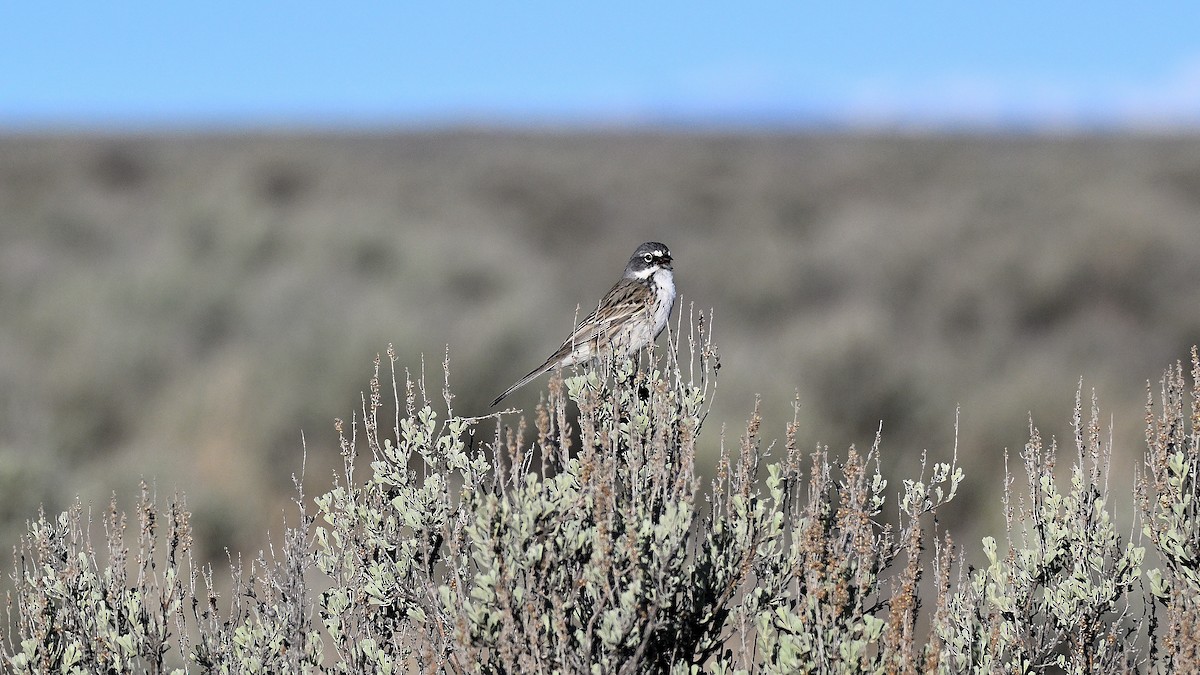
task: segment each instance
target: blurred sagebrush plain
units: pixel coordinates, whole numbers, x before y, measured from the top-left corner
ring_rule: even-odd
[[[142,477],[187,493],[202,557],[261,547],[263,533],[280,521],[307,443],[306,476],[323,490],[339,460],[332,420],[355,410],[374,355],[395,342],[401,362],[436,374],[448,344],[459,414],[483,414],[490,398],[561,343],[579,305],[584,312],[611,285],[635,245],[654,238],[672,246],[683,301],[715,310],[714,330],[724,366],[710,422],[738,430],[761,393],[766,437],[781,436],[798,400],[800,444],[867,447],[882,422],[884,463],[911,473],[925,447],[934,459],[950,455],[960,405],[959,457],[968,479],[946,523],[967,546],[1002,522],[995,508],[1005,450],[1024,446],[1030,418],[1048,435],[1067,436],[1080,377],[1113,415],[1116,476],[1131,478],[1142,451],[1144,387],[1200,339],[1200,137],[895,136],[660,133],[518,133],[447,131],[369,135],[11,136],[0,140],[0,541],[9,547],[42,502],[51,514],[65,509],[77,493],[102,509],[113,490],[132,503]],[[539,395],[534,385],[510,402],[529,407]]]

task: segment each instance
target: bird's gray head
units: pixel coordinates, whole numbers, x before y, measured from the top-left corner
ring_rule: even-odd
[[[670,251],[666,245],[658,242],[647,242],[638,247],[629,261],[624,274],[626,278],[646,279],[661,269],[672,270],[672,257]]]

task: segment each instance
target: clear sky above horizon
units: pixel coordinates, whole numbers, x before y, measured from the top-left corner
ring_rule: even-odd
[[[0,130],[174,127],[348,127],[406,125],[576,125],[701,124],[890,127],[1200,128],[1200,3],[1031,2],[797,3],[608,2],[594,5],[543,2],[394,4],[287,2],[244,3],[214,0],[203,5],[151,2],[25,2],[0,6]]]

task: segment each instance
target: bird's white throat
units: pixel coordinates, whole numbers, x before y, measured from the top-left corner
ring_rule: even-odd
[[[656,296],[656,305],[653,319],[654,325],[654,336],[664,329],[671,313],[676,295],[676,291],[673,279],[673,272],[668,269],[659,268],[652,275]]]

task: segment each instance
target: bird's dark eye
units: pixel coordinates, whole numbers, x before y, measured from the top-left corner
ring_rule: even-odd
[[[653,254],[651,254],[647,253],[642,256],[645,262],[649,263],[652,262],[653,258],[654,258]]]

